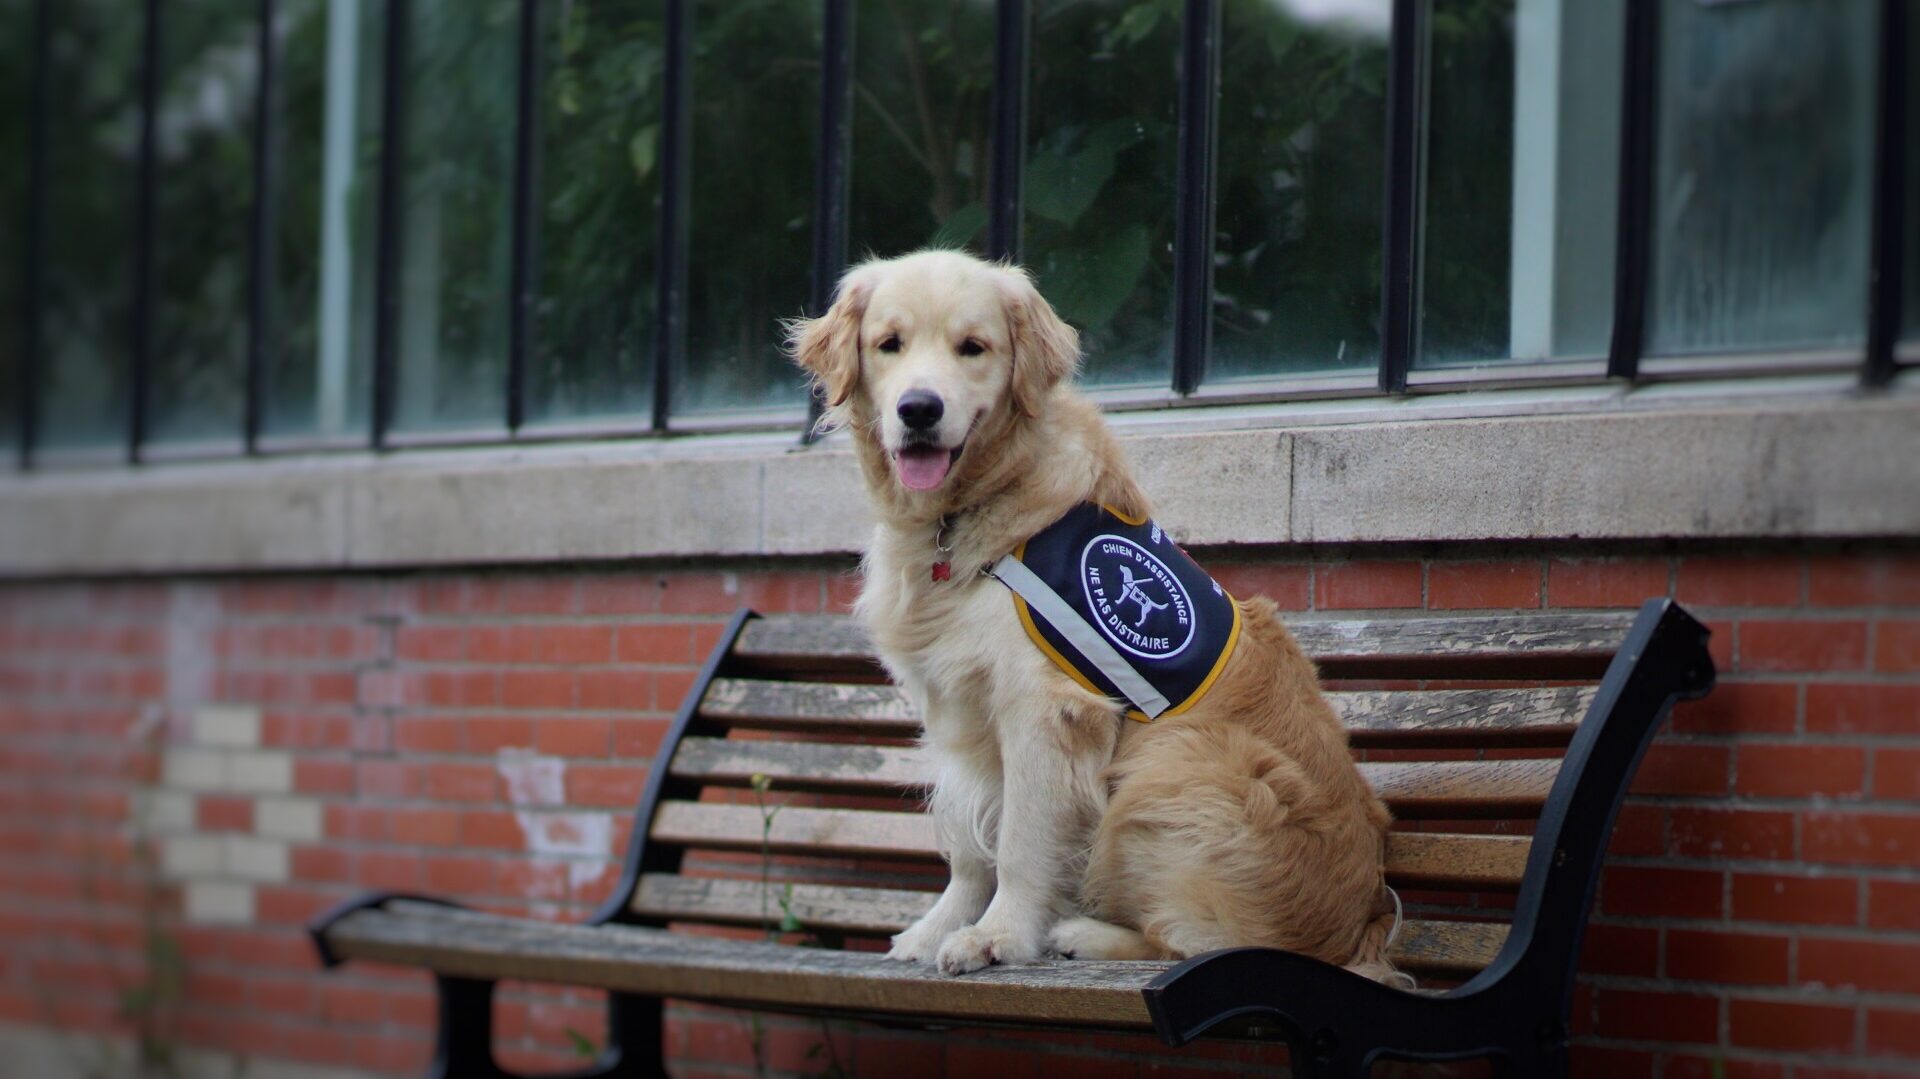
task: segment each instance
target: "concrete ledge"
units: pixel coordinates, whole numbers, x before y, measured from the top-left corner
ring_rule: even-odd
[[[1404,541],[1916,536],[1920,528],[1920,396],[1835,394],[1732,403],[1669,402],[1651,408],[1589,402],[1584,410],[1459,417],[1380,412],[1312,416],[1284,409],[1220,414],[1214,428],[1200,409],[1119,417],[1116,424],[1163,521],[1182,542],[1204,545]],[[859,549],[871,527],[851,455],[842,442],[797,451],[789,434],[580,445],[348,455],[26,475],[0,480],[0,576],[401,567],[685,557],[843,555]]]

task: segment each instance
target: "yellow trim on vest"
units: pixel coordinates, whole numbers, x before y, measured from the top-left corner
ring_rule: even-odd
[[[1131,527],[1139,527],[1145,525],[1148,521],[1148,517],[1144,515],[1137,517],[1130,517],[1110,505],[1103,503],[1096,503],[1103,510]]]
[[[1035,645],[1064,673],[1085,689],[1097,696],[1106,697],[1107,693],[1089,680],[1075,664],[1055,649],[1039,630],[1024,599],[1017,593],[1009,589],[1024,630]],[[1185,700],[1161,713],[1162,717],[1178,715],[1192,708],[1208,693],[1224,670],[1235,651],[1242,626],[1241,614],[1232,594],[1224,593],[1233,611],[1233,622],[1228,639],[1213,667],[1202,682]],[[1152,719],[1136,708],[1129,708],[1123,713],[1126,719],[1151,724]],[[1023,541],[1012,554],[1023,561],[1027,544]],[[1127,522],[1135,528],[1144,522],[1143,518]],[[1127,519],[1103,504],[1104,509],[1123,520]]]

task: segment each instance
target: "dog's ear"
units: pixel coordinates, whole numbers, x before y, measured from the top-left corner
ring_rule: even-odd
[[[1003,301],[1012,343],[1012,372],[1011,393],[1015,406],[1028,417],[1038,416],[1047,393],[1076,371],[1080,357],[1077,331],[1062,320],[1036,289],[1026,271],[1009,267],[1003,274]]]
[[[841,280],[834,303],[825,314],[817,318],[793,320],[787,327],[789,351],[793,359],[823,389],[829,407],[838,407],[848,400],[858,383],[860,372],[860,329],[875,282],[875,274],[865,265],[849,271]]]

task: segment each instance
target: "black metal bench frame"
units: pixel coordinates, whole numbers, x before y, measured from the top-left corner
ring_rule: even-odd
[[[1234,949],[1196,957],[1166,970],[1143,989],[1154,1029],[1169,1045],[1180,1046],[1223,1024],[1239,1024],[1241,1034],[1276,1034],[1289,1045],[1294,1075],[1360,1076],[1381,1060],[1444,1061],[1488,1057],[1503,1075],[1546,1076],[1566,1073],[1576,963],[1611,829],[1639,760],[1675,702],[1708,694],[1716,679],[1705,628],[1671,600],[1655,599],[1644,604],[1604,675],[1586,718],[1578,727],[1537,823],[1508,936],[1493,963],[1458,987],[1437,994],[1403,993],[1298,954],[1260,948]],[[681,850],[647,841],[656,808],[663,799],[696,796],[698,785],[671,776],[668,766],[683,738],[700,727],[699,705],[753,613],[743,609],[730,620],[664,738],[639,806],[620,884],[588,925],[659,925],[630,909],[643,872],[678,872]],[[436,974],[439,1008],[436,1053],[427,1075],[436,1079],[510,1079],[491,1054],[493,981]],[[663,1000],[609,991],[608,1045],[591,1067],[566,1074],[573,1078],[664,1075]],[[339,920],[393,900],[443,901],[385,891],[353,899],[317,918],[309,931],[324,967],[338,965],[327,934]],[[901,1016],[849,1016],[900,1025]]]

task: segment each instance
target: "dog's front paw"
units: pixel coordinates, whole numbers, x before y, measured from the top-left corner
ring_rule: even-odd
[[[927,923],[923,920],[915,923],[907,929],[891,938],[891,948],[886,955],[886,959],[904,962],[932,962],[936,957],[941,936],[929,930]]]
[[[1041,956],[1041,943],[1037,939],[1029,940],[1014,934],[989,929],[974,924],[955,931],[946,937],[939,948],[938,963],[942,972],[955,975],[964,974],[996,964],[1018,965],[1036,961]]]

